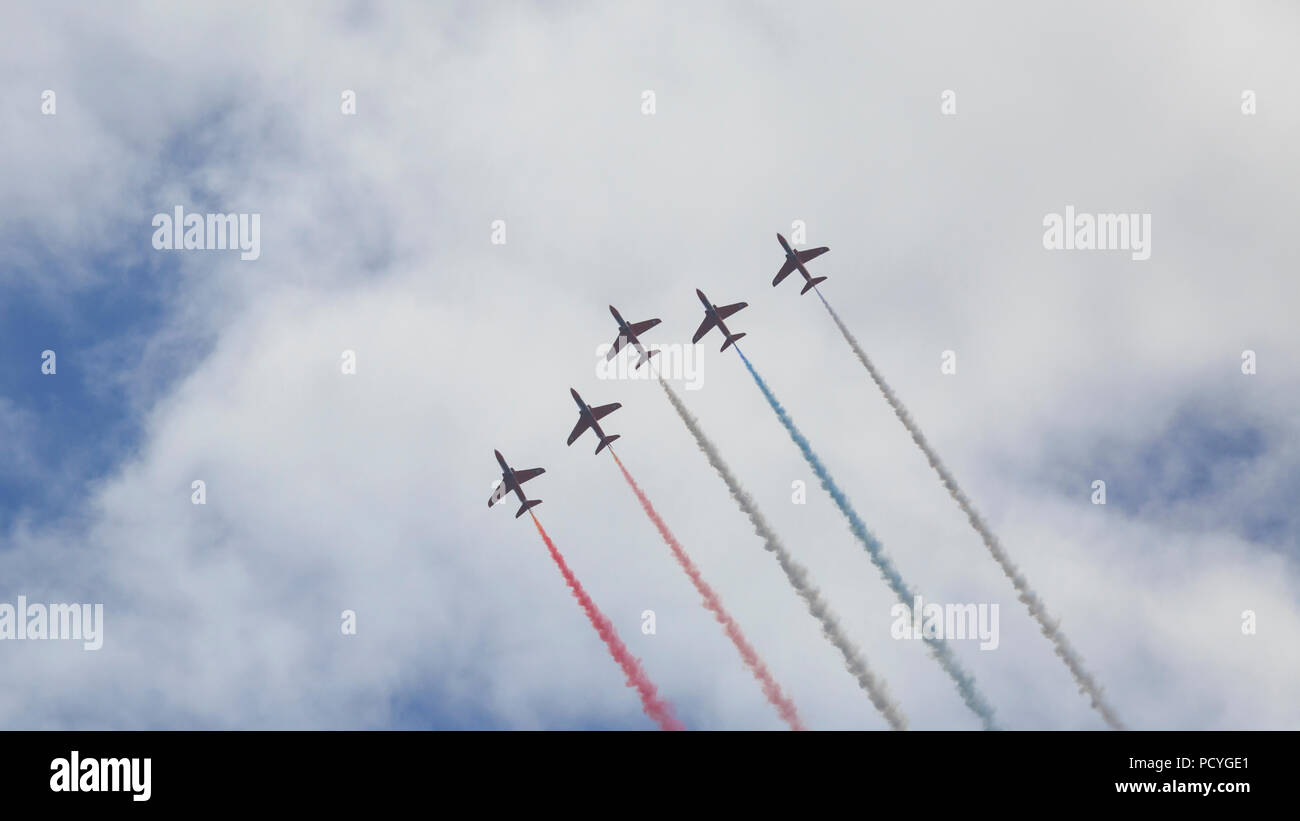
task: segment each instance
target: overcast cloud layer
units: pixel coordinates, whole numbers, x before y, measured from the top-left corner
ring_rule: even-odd
[[[663,317],[646,342],[686,344],[702,316],[695,287],[719,303],[750,302],[728,325],[906,579],[930,601],[1000,604],[1000,647],[953,644],[1006,728],[1104,728],[817,301],[790,281],[770,287],[782,256],[773,234],[804,220],[826,296],[904,402],[1132,728],[1298,728],[1300,551],[1300,336],[1297,244],[1300,11],[1285,4],[1101,3],[1079,10],[1044,4],[660,4],[113,4],[7,6],[0,33],[0,601],[103,602],[106,641],[93,653],[72,642],[0,641],[0,728],[652,727],[516,504],[487,510],[499,448],[515,467],[548,469],[525,488],[576,574],[690,728],[783,728],[591,434],[565,448],[577,412],[566,389],[624,408],[604,421],[627,465],[812,728],[885,728],[656,385],[596,378],[597,347],[615,337],[609,303],[631,321]],[[677,391],[917,729],[979,727],[920,642],[891,639],[891,595],[738,361],[714,333],[699,346],[703,387]],[[1070,205],[1086,213],[1151,213],[1152,255],[1044,250],[1042,219]],[[261,214],[261,255],[152,249],[153,214],[185,210]],[[42,350],[57,351],[58,374],[40,374]],[[357,612],[357,635],[340,634],[341,611]],[[57,114],[41,115],[43,90],[57,92]],[[206,482],[207,504],[190,504],[193,480]],[[340,113],[343,90],[356,92],[356,116]],[[943,90],[956,92],[956,116],[940,113]],[[491,243],[493,220],[506,221],[507,244]],[[940,373],[942,352],[956,352],[957,374]],[[1107,505],[1092,504],[1094,480],[1106,481]],[[1256,352],[1258,373],[1241,373],[1244,350]],[[1244,89],[1255,91],[1257,114],[1242,115]],[[341,374],[343,351],[356,352],[356,374]],[[656,634],[642,634],[642,611],[656,612]],[[792,503],[794,481],[807,483],[807,504]]]

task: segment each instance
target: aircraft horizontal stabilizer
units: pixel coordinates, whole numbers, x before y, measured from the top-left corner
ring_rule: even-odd
[[[514,518],[518,518],[521,516],[531,508],[542,503],[541,499],[536,499],[525,502],[519,509]]]
[[[807,282],[801,290],[801,294],[805,294],[812,289],[819,283],[824,281],[828,278],[823,276],[824,277],[819,277],[813,278]]]
[[[638,369],[644,364],[649,361],[650,358],[658,354],[660,352],[656,349],[647,351],[639,360],[635,367]]]

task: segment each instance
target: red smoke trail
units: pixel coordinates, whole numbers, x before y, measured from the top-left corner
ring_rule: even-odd
[[[611,446],[609,451],[646,512],[704,600],[704,604],[714,615],[740,653],[746,665],[760,683],[766,697],[793,730],[804,730],[795,706],[784,694],[752,646],[748,643],[739,626],[724,608],[718,596],[703,579],[699,571],[636,483]]]
[[[686,730],[685,726],[673,715],[672,706],[658,696],[656,688],[641,667],[639,660],[631,654],[617,634],[614,627],[593,602],[567,565],[551,539],[530,509],[530,514],[538,531],[567,583],[594,627],[607,646],[611,654],[622,668],[627,678],[628,685],[636,688],[642,701],[644,711],[664,730]]]

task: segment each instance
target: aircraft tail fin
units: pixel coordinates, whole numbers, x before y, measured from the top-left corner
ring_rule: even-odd
[[[599,443],[595,453],[599,454],[602,450],[620,437],[620,435],[617,434],[605,437]]]
[[[741,333],[728,336],[720,350],[721,351],[725,351],[730,346],[746,335],[747,334],[743,332]]]
[[[522,504],[515,516],[516,519],[520,517],[531,508],[536,506],[542,503],[542,500],[538,499],[530,500]]]
[[[658,354],[659,350],[649,350],[640,358],[635,368],[638,369],[643,365],[650,360],[650,358]]]
[[[805,294],[821,282],[825,281],[828,278],[824,276],[822,277],[816,277],[809,280],[805,285],[801,291],[801,294]]]

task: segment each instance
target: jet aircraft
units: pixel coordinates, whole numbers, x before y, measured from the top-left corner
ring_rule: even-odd
[[[635,367],[638,369],[652,357],[657,354],[658,350],[647,352],[640,341],[639,336],[660,323],[661,319],[656,318],[630,324],[626,322],[612,304],[609,308],[618,325],[619,333],[606,357],[607,361],[614,359],[625,344],[631,344],[640,355],[639,359]]]
[[[522,504],[515,516],[517,518],[530,509],[542,503],[540,499],[528,500],[522,490],[521,485],[546,471],[542,468],[536,468],[518,471],[508,466],[505,459],[499,451],[494,451],[497,460],[502,469],[502,476],[501,481],[487,503],[489,508],[511,492],[516,493]]]
[[[805,294],[819,283],[825,281],[827,277],[811,277],[804,264],[828,251],[829,247],[821,247],[796,251],[792,248],[784,237],[778,232],[777,237],[786,255],[785,262],[774,278],[772,285],[777,285],[794,270],[798,270],[807,281],[800,293]]]
[[[726,327],[724,320],[747,306],[745,302],[715,307],[708,299],[702,291],[697,289],[697,295],[704,306],[706,316],[692,339],[692,343],[696,343],[715,326],[719,328],[726,338],[720,350],[723,351],[747,334],[743,333],[733,335]]]
[[[571,394],[578,406],[580,415],[579,419],[568,438],[567,442],[570,446],[589,428],[594,430],[599,439],[599,443],[595,451],[596,454],[621,436],[617,435],[607,436],[603,431],[598,420],[621,407],[621,403],[614,403],[593,408],[585,403],[575,389],[571,388]]]

